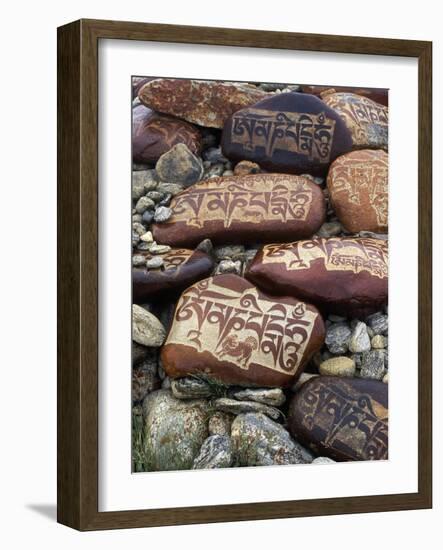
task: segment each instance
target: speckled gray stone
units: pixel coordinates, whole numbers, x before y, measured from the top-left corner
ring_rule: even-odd
[[[161,223],[166,221],[171,217],[172,213],[172,209],[166,206],[160,206],[155,210],[154,217],[154,221],[158,223]]]
[[[316,457],[312,462],[312,464],[329,464],[337,462],[331,459],[332,458],[325,457]]]
[[[242,466],[261,466],[279,464],[301,464],[309,462],[309,453],[303,452],[301,446],[291,438],[290,434],[280,425],[261,413],[248,413],[238,415],[233,422],[231,428],[231,439],[235,465]]]
[[[182,378],[171,380],[171,387],[174,397],[181,399],[190,399],[211,397],[212,393],[211,386],[205,381],[197,378],[187,377]]]
[[[234,399],[226,398],[220,398],[215,400],[213,404],[215,409],[234,414],[241,414],[251,412],[258,413],[262,413],[276,420],[280,419],[282,414],[278,409],[263,404],[251,401],[238,401]]]
[[[211,435],[202,444],[199,454],[194,460],[192,469],[205,469],[226,468],[230,467],[233,461],[231,446],[231,440],[229,436],[215,435]]]
[[[237,400],[242,401],[242,400],[251,401],[277,407],[282,406],[286,399],[284,392],[279,388],[247,388],[245,389],[235,390],[230,393],[230,396]]]
[[[209,418],[208,428],[210,435],[230,435],[231,431],[231,426],[234,416],[228,413],[221,411],[217,411]]]
[[[132,336],[133,340],[140,344],[150,347],[158,347],[162,345],[166,336],[166,332],[163,326],[156,317],[138,305],[133,304],[132,309]]]
[[[386,370],[384,364],[384,360],[385,354],[384,350],[372,350],[362,354],[362,360],[360,374],[361,378],[380,380],[382,380]]]
[[[377,312],[367,318],[366,322],[373,332],[375,336],[379,334],[386,335],[388,332],[388,316],[380,312]]]
[[[209,436],[207,427],[210,407],[209,402],[205,400],[192,400],[186,401],[175,399],[170,390],[162,389],[150,393],[143,402],[144,425],[144,452],[146,459],[146,467],[147,471],[186,470],[191,469],[204,441]]]
[[[349,350],[353,353],[357,353],[371,350],[371,345],[369,336],[366,327],[365,323],[359,321],[356,322],[350,339],[348,344]]]
[[[348,343],[350,339],[351,335],[351,331],[347,323],[343,322],[338,323],[333,323],[327,328],[325,340],[325,344],[328,349],[332,354],[337,355],[345,354],[348,350]]]

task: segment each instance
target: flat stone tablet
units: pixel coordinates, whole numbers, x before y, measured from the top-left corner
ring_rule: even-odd
[[[196,124],[206,127],[222,128],[227,118],[236,111],[263,99],[270,95],[254,86],[238,83],[233,83],[180,79],[168,79],[164,78],[151,81],[144,85],[138,92],[138,97],[143,104],[157,111],[175,116]]]
[[[173,291],[176,292],[185,288],[198,280],[206,278],[211,272],[214,266],[214,261],[210,256],[199,250],[179,249],[173,249],[168,252],[160,256],[164,262],[159,269],[149,269],[145,267],[134,267],[132,271],[133,285],[133,303],[143,303],[144,301],[161,293]],[[147,261],[155,256],[145,251],[137,251],[137,255],[144,256]]]
[[[326,105],[335,110],[342,118],[351,133],[354,146],[360,148],[388,148],[388,116],[389,112],[388,107],[375,102],[368,98],[351,93],[331,93],[327,91],[321,94],[321,96]]]
[[[157,242],[174,246],[194,246],[207,237],[216,244],[228,244],[285,241],[312,236],[322,224],[325,218],[325,201],[321,188],[305,177],[277,174],[254,174],[250,175],[214,178],[195,184],[173,198],[170,204],[173,214],[167,222],[153,225],[154,238]]]
[[[201,151],[202,141],[200,132],[196,127],[191,124],[172,117],[161,115],[142,105],[133,108],[133,115],[132,124],[133,130],[132,139],[133,161],[141,163],[149,163],[154,164],[159,158],[162,155],[179,143],[185,144],[192,153],[197,154]]]
[[[363,231],[369,231],[377,233],[386,233],[388,229],[388,154],[382,150],[366,150],[353,151],[339,157],[332,163],[328,173],[327,182],[332,206],[345,229],[352,233]]]
[[[381,309],[388,301],[388,243],[383,240],[368,238],[334,237],[332,238],[319,238],[284,244],[271,244],[263,247],[257,254],[245,273],[245,277],[264,290],[284,295],[291,295],[315,304],[325,311],[348,316],[365,316]]]
[[[299,174],[308,173],[314,175],[323,175],[332,161],[338,156],[352,150],[352,139],[348,129],[337,112],[330,108],[321,100],[313,95],[292,92],[278,94],[259,102],[252,106],[238,111],[228,119],[224,127],[221,142],[224,155],[235,161],[248,160],[258,163],[261,167],[271,171]]]
[[[361,460],[388,460],[388,385],[378,381],[320,376],[307,381],[295,395],[290,404],[288,422],[290,432],[293,436],[319,453],[338,461]]]
[[[178,303],[171,328],[161,354],[162,365],[169,377],[174,378],[192,375],[210,379],[226,384],[266,387],[281,387],[291,385],[301,372],[307,361],[323,344],[325,331],[323,321],[317,309],[294,298],[284,297],[276,298],[263,293],[243,278],[233,274],[225,274],[201,281],[188,288],[182,295]]]

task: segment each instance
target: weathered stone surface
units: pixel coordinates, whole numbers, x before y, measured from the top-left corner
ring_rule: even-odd
[[[348,344],[349,350],[353,353],[358,353],[370,350],[371,346],[370,344],[370,340],[365,323],[358,321],[353,330]]]
[[[235,166],[234,171],[234,175],[239,176],[243,175],[260,173],[261,172],[261,168],[260,167],[257,163],[246,160],[242,160],[244,161],[241,161]]]
[[[161,181],[166,182],[178,183],[186,187],[200,180],[204,171],[203,165],[199,157],[195,156],[186,145],[182,143],[178,143],[169,150],[160,156],[156,164],[156,171]]]
[[[275,298],[263,293],[243,278],[235,275],[227,274],[203,280],[190,287],[182,294],[176,309],[173,323],[161,354],[163,367],[171,378],[202,374],[221,383],[265,387],[279,387],[291,385],[299,375],[307,361],[322,345],[324,338],[324,323],[316,308],[292,298],[285,297]]]
[[[136,342],[145,346],[152,347],[158,347],[162,345],[166,335],[164,327],[155,316],[136,304],[133,304],[132,309],[132,339]]]
[[[285,244],[275,244],[264,246],[247,269],[245,276],[260,287],[271,292],[286,295],[293,295],[319,306],[326,311],[343,315],[362,317],[380,309],[387,302],[388,292],[388,243],[382,240],[347,237],[335,237],[328,239],[314,239]]]
[[[155,164],[160,157],[174,146],[179,143],[185,144],[192,153],[197,154],[201,152],[201,136],[199,130],[194,126],[187,122],[156,113],[143,105],[139,105],[133,109],[132,116],[132,142],[133,162]]]
[[[236,415],[249,412],[258,413],[262,413],[275,420],[281,419],[282,414],[278,409],[264,404],[252,401],[240,401],[235,399],[225,398],[219,398],[214,401],[214,406],[216,410],[222,411]]]
[[[320,364],[319,370],[320,374],[326,376],[353,377],[355,373],[356,369],[355,362],[350,358],[343,356],[330,358]]]
[[[283,405],[286,399],[283,391],[279,388],[248,388],[244,389],[231,391],[231,396],[239,401],[248,400],[276,407]]]
[[[321,464],[319,465],[326,464],[332,464],[337,462],[327,457],[316,457],[312,462],[312,464]]]
[[[310,237],[321,226],[325,218],[325,201],[321,189],[307,179],[299,176],[276,174],[259,174],[245,176],[214,178],[197,184],[172,198],[171,205],[173,214],[169,220],[160,226],[153,224],[154,237],[157,242],[169,244],[173,246],[193,246],[208,237],[215,244],[241,243],[245,244],[258,242],[287,241],[293,239]]]
[[[366,149],[352,152],[341,156],[333,162],[328,172],[327,183],[331,203],[337,215],[345,229],[353,234],[362,231],[366,231],[386,233],[388,229],[388,154],[382,150],[370,150]]]
[[[231,466],[233,459],[231,448],[231,442],[230,437],[218,435],[210,435],[204,442],[200,450],[199,455],[195,458],[192,469],[204,469],[227,468]]]
[[[138,364],[149,356],[151,351],[153,351],[143,345],[141,345],[134,341],[132,341],[132,362],[133,366]]]
[[[231,426],[234,416],[228,413],[221,411],[217,411],[209,418],[208,428],[210,435],[230,435],[231,431]]]
[[[144,447],[147,469],[148,471],[181,470],[191,469],[203,443],[208,436],[207,426],[210,407],[209,402],[205,400],[191,400],[187,401],[175,399],[169,390],[162,389],[151,393],[146,397],[143,403],[144,427]]]
[[[308,456],[297,442],[293,440],[288,432],[280,425],[261,413],[238,414],[231,427],[231,439],[235,465],[242,466],[260,466],[294,464],[301,464],[309,462]]]
[[[160,388],[160,380],[157,375],[157,357],[156,350],[149,349],[149,356],[137,365],[133,367],[132,374],[132,397],[133,401],[140,401],[144,399],[148,393]]]
[[[207,81],[176,79],[157,79],[146,84],[139,90],[138,97],[143,104],[157,111],[175,116],[204,127],[222,128],[227,118],[238,110],[253,104],[265,98],[269,95],[253,86],[237,83],[230,83]]]
[[[325,343],[328,349],[332,354],[336,355],[345,354],[348,350],[348,344],[352,333],[347,323],[343,322],[338,323],[334,323],[328,327],[326,331]]]
[[[171,381],[171,389],[174,396],[179,399],[187,399],[206,398],[212,396],[212,390],[210,384],[209,384],[203,380],[191,377],[185,377]]]
[[[388,120],[389,112],[388,107],[377,103],[368,98],[351,93],[336,93],[333,89],[320,94],[324,103],[337,112],[342,118],[351,133],[354,146],[360,148],[388,148]]]
[[[222,149],[225,156],[234,161],[248,160],[258,163],[261,167],[271,171],[299,174],[307,172],[313,175],[321,175],[325,173],[330,163],[338,156],[352,150],[352,139],[349,131],[337,112],[330,108],[318,98],[312,95],[291,92],[274,95],[250,107],[237,111],[225,124],[222,136]]]
[[[382,380],[386,371],[384,364],[385,352],[382,350],[371,350],[373,351],[368,351],[362,354],[362,358],[360,374],[361,378],[378,380]]]
[[[301,85],[300,90],[304,93],[312,94],[321,97],[321,94],[332,89],[339,93],[352,93],[369,98],[373,101],[388,107],[388,90],[381,88],[362,88],[339,86],[331,86],[309,85]]]
[[[339,461],[354,460],[375,460],[388,458],[388,394],[387,385],[381,382],[349,378],[327,377],[320,376],[305,383],[295,395],[290,405],[288,422],[291,433],[319,453]]]
[[[388,316],[380,312],[376,312],[368,317],[366,320],[367,325],[370,327],[375,335],[381,334],[386,336],[388,333]]]
[[[162,260],[161,269],[147,269],[146,262],[154,257],[151,251],[140,251],[136,254],[145,258],[145,267],[134,267],[132,271],[133,289],[133,299],[135,303],[141,303],[153,296],[157,296],[162,293],[181,290],[199,280],[208,276],[211,272],[215,263],[212,258],[203,252],[186,249],[173,249],[161,255]]]
[[[133,79],[132,80],[133,98],[137,97],[139,91],[143,85],[150,81],[156,79],[152,77],[135,76],[131,78]]]

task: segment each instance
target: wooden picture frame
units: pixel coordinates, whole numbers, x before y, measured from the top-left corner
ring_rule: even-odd
[[[80,530],[90,530],[217,522],[430,508],[432,504],[432,413],[431,332],[432,222],[431,218],[432,120],[431,100],[432,88],[432,42],[341,36],[337,36],[93,20],[80,20],[58,28],[58,522]],[[109,512],[98,512],[98,354],[97,345],[98,323],[98,223],[97,219],[98,205],[98,40],[116,39],[329,52],[413,57],[419,60],[419,164],[418,168],[419,190],[419,346],[418,493],[290,501]]]

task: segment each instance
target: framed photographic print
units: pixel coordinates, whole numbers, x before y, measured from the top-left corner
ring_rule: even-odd
[[[86,20],[60,27],[58,33],[58,521],[76,529],[88,530],[428,508],[432,506],[431,391],[431,158],[431,42]]]

